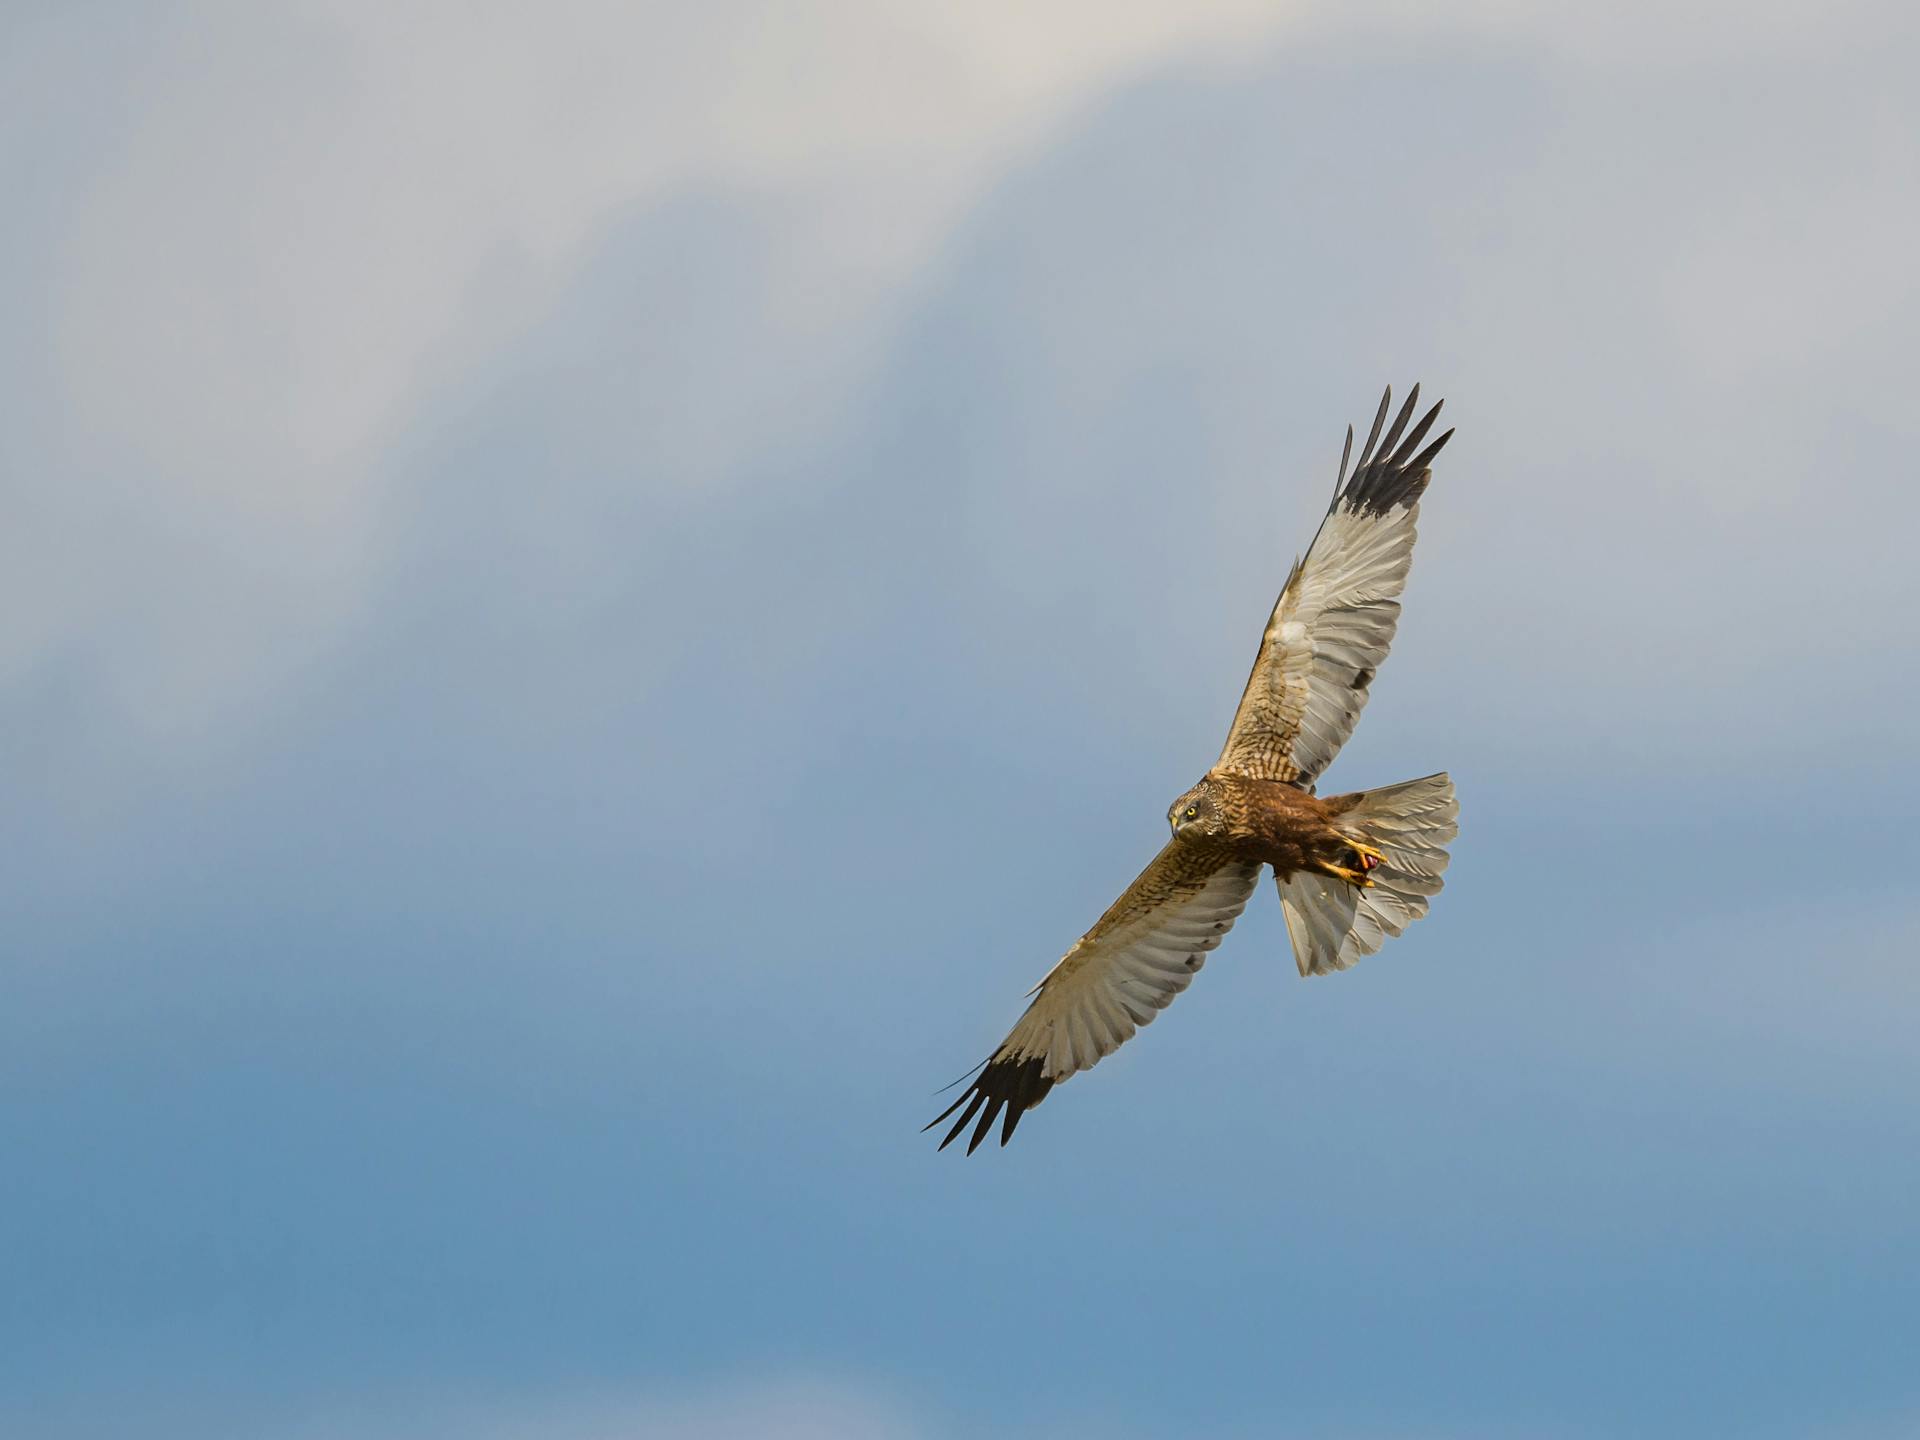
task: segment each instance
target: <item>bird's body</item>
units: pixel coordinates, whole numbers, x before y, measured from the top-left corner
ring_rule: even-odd
[[[1339,829],[1338,818],[1358,800],[1358,795],[1342,795],[1323,800],[1293,784],[1212,770],[1176,802],[1170,812],[1177,844],[1196,846],[1241,860],[1268,865],[1283,879],[1304,871],[1365,871],[1367,856],[1354,848],[1365,840]],[[1181,827],[1179,819],[1190,806],[1207,814],[1209,804],[1219,817],[1218,828],[1203,831],[1197,821]]]
[[[1247,904],[1265,867],[1272,867],[1298,969],[1304,977],[1345,969],[1426,912],[1457,832],[1454,792],[1446,774],[1320,799],[1313,792],[1319,775],[1351,734],[1394,635],[1413,546],[1418,503],[1432,475],[1427,466],[1453,432],[1420,449],[1440,406],[1407,430],[1418,396],[1418,385],[1382,439],[1390,400],[1385,397],[1350,477],[1351,428],[1331,505],[1307,553],[1296,562],[1272,611],[1223,751],[1204,777],[1168,810],[1172,839],[1036,988],[1025,1014],[961,1096],[933,1125],[959,1113],[941,1148],[974,1123],[970,1153],[1004,1112],[1001,1143],[1054,1086],[1112,1052],[1182,992]]]

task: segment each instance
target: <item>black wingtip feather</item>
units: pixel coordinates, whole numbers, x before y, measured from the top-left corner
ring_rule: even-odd
[[[1040,1056],[1017,1058],[997,1058],[987,1063],[969,1089],[922,1130],[933,1129],[958,1111],[962,1111],[937,1148],[944,1150],[972,1123],[975,1127],[967,1145],[967,1154],[972,1154],[984,1140],[996,1120],[1002,1120],[1000,1142],[1004,1147],[1025,1111],[1039,1104],[1056,1082],[1044,1075],[1044,1059]]]
[[[994,1097],[983,1111],[967,1146],[967,1154],[972,1155],[978,1148],[1000,1114],[1006,1102],[1003,1097]]]
[[[943,1151],[969,1123],[986,1098],[976,1085],[966,1093],[951,1107],[932,1123],[937,1124],[961,1104],[966,1102],[966,1108],[941,1142],[938,1148]]]
[[[1383,456],[1390,455],[1394,450],[1418,402],[1420,386],[1416,383],[1412,388],[1397,415],[1390,430],[1381,442],[1379,454]]]
[[[1451,427],[1409,463],[1409,468],[1417,472],[1425,470],[1433,459],[1447,443],[1455,432]]]
[[[1379,437],[1391,402],[1391,388],[1389,385],[1384,392],[1367,440],[1356,468],[1356,476],[1367,467],[1373,456],[1375,444]]]
[[[1386,462],[1390,466],[1397,467],[1406,466],[1408,459],[1418,448],[1437,419],[1444,401],[1435,403],[1408,434]]]
[[[1392,400],[1390,387],[1383,399],[1366,447],[1351,476],[1336,495],[1335,508],[1345,507],[1349,512],[1382,515],[1396,506],[1410,506],[1418,500],[1430,479],[1426,467],[1453,432],[1449,431],[1417,456],[1412,455],[1433,426],[1444,402],[1436,402],[1409,432],[1406,428],[1416,409],[1421,386],[1414,385],[1383,439],[1380,433]]]

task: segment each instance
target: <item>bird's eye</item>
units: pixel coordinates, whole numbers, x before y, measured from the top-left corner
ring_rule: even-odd
[[[1189,819],[1193,819],[1197,817],[1197,806],[1189,806],[1185,812],[1185,817]]]

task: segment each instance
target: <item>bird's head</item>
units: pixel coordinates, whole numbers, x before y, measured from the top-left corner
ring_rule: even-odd
[[[1175,838],[1186,836],[1198,838],[1225,834],[1224,817],[1217,799],[1213,793],[1210,781],[1204,780],[1178,798],[1169,809],[1168,819]]]

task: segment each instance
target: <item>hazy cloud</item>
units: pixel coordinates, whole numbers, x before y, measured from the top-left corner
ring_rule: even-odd
[[[5,768],[0,1120],[13,1262],[0,1296],[0,1375],[17,1411],[93,1434],[128,1413],[175,1433],[732,1434],[788,1419],[843,1434],[1208,1433],[1812,1434],[1911,1412],[1917,1258],[1907,733],[1915,677],[1912,459],[1916,106],[1891,11],[1546,12],[1524,7],[1171,11],[999,6],[949,16],[857,7],[508,11],[346,8],[45,11],[0,51],[0,146],[25,217],[0,235],[0,292],[23,320],[0,346]],[[1416,378],[1461,427],[1437,480],[1396,652],[1334,785],[1454,770],[1464,834],[1434,918],[1338,982],[1298,983],[1267,892],[1180,1006],[988,1157],[932,1156],[916,1125],[1162,836],[1161,808],[1213,755],[1265,607],[1331,484],[1343,423]]]
[[[96,89],[23,83],[12,106],[21,133],[38,136],[12,163],[63,172],[43,198],[46,246],[34,256],[53,390],[12,415],[30,529],[10,527],[0,674],[76,664],[129,731],[184,745],[198,732],[260,722],[259,708],[364,604],[391,447],[435,385],[458,377],[549,307],[610,220],[692,185],[792,201],[769,316],[857,327],[934,241],[938,228],[1010,148],[1031,142],[1062,109],[1128,65],[1249,26],[1259,6],[1192,6],[1175,22],[1146,5],[1028,17],[1018,6],[977,7],[964,20],[881,5],[642,7],[576,3],[527,12],[501,7],[316,4],[276,10],[185,4],[138,16],[52,15],[22,22],[10,72],[25,79],[85,64],[100,78]]]

